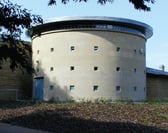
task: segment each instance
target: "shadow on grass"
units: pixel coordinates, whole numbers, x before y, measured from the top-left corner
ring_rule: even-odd
[[[5,101],[1,100],[0,101],[0,109],[3,109],[1,108],[6,109],[15,109],[24,107],[31,106],[35,104],[35,102],[29,101],[7,101],[3,100]]]
[[[88,120],[80,118],[78,118],[74,116],[69,112],[72,110],[62,109],[54,109],[56,110],[51,109],[45,110],[39,110],[33,113],[26,115],[9,119],[5,119],[0,122],[10,123],[10,124],[23,126],[35,129],[39,129],[47,131],[49,131],[57,133],[168,133],[168,130],[165,130],[154,127],[131,123],[117,122],[102,122],[94,120]]]

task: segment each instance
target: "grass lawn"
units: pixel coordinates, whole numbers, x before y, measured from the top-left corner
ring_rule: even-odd
[[[95,133],[93,132],[100,133],[159,133],[168,133],[168,104],[150,103],[132,104],[134,103],[101,103],[103,104],[98,103],[92,104],[94,103],[64,103],[60,104],[56,103],[41,103],[19,102],[0,102],[0,122],[9,123],[22,126],[29,127],[35,129],[39,129],[59,133]]]

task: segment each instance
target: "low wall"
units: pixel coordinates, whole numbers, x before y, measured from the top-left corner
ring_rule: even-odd
[[[147,74],[147,98],[168,98],[168,76],[158,75]]]
[[[6,62],[2,65],[2,69],[0,69],[0,100],[9,100],[24,99],[28,99],[32,98],[32,75],[26,73],[25,71],[24,75],[21,71],[22,70],[17,70],[13,72],[11,71],[9,67],[9,63],[7,62]]]

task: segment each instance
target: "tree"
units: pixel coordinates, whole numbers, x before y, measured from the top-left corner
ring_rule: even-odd
[[[13,71],[17,68],[21,69],[22,71],[27,70],[28,73],[33,73],[34,71],[30,60],[31,54],[32,53],[31,48],[29,45],[25,45],[21,40],[21,36],[23,28],[24,29],[28,29],[32,27],[32,24],[43,23],[43,22],[42,18],[38,15],[31,14],[28,10],[16,4],[14,4],[8,0],[0,0],[0,38],[4,43],[0,45],[0,69],[2,65],[3,62],[8,60],[10,64],[10,69]],[[153,3],[156,1],[152,0],[129,0],[129,2],[133,3],[134,7],[139,10],[150,11],[150,7],[147,6],[146,3]],[[101,4],[111,3],[114,1],[112,0],[98,0],[97,2]],[[52,5],[56,4],[56,0],[49,0],[48,5]],[[86,2],[89,0],[73,0],[71,1],[78,2]],[[62,4],[66,4],[71,0],[61,0]]]
[[[0,45],[0,68],[2,67],[2,63],[3,63],[8,60],[10,64],[10,69],[13,71],[17,68],[21,69],[24,73],[24,69],[27,70],[28,73],[33,73],[34,71],[30,59],[32,51],[30,46],[25,44],[21,39],[22,30],[25,29],[31,28],[32,24],[42,23],[43,22],[41,17],[37,15],[32,14],[26,9],[22,9],[20,5],[14,4],[9,1],[2,0],[1,2],[0,0],[0,40],[4,41],[2,42],[4,43]]]
[[[154,0],[129,0],[129,2],[133,4],[135,9],[147,11],[150,11],[151,10],[149,6],[146,5],[146,1],[148,3],[152,3],[152,4],[156,1]],[[107,3],[111,3],[115,0],[97,0],[97,3],[100,3],[102,5]],[[56,5],[56,2],[58,1],[54,0],[49,0],[48,6],[49,5]],[[86,2],[89,0],[72,0],[75,2]],[[64,4],[66,4],[70,1],[68,0],[62,0],[63,5]]]

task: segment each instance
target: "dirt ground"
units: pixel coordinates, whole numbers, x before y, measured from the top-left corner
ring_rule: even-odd
[[[18,125],[31,128],[33,129],[37,129],[59,133],[103,133],[168,133],[168,104],[161,104],[155,103],[151,104],[145,103],[138,104],[128,103],[84,103],[42,103],[20,102],[0,102],[0,122],[9,123],[14,125]]]

